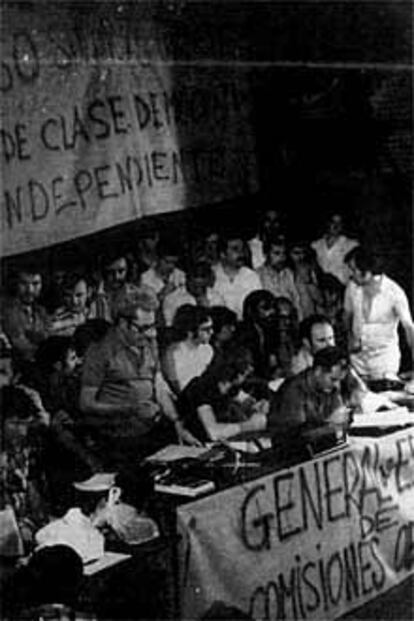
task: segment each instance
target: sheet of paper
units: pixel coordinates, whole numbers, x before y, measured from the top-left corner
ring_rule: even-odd
[[[414,413],[409,412],[407,408],[401,407],[386,411],[378,412],[367,414],[355,414],[353,419],[352,428],[375,427],[383,427],[400,425],[413,424],[414,426]]]
[[[84,575],[91,576],[101,571],[117,564],[131,558],[130,554],[111,552],[104,552],[104,555],[92,562],[84,565]]]
[[[180,445],[168,445],[147,458],[147,461],[154,462],[159,462],[163,463],[170,462],[186,458],[198,458],[202,456],[210,450],[210,447],[206,446],[200,447]]]

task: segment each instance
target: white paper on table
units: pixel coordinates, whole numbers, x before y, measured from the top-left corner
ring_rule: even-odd
[[[152,462],[160,462],[162,463],[171,462],[187,458],[200,458],[210,450],[209,446],[198,447],[194,446],[176,445],[171,444],[161,449],[147,458],[147,461]]]
[[[101,571],[117,564],[131,558],[131,554],[112,552],[106,551],[102,556],[95,560],[91,562],[84,565],[84,575],[91,576]]]
[[[386,411],[361,414],[354,414],[352,425],[352,428],[377,427],[385,427],[412,424],[414,425],[414,413],[409,412],[408,408],[401,407]]]

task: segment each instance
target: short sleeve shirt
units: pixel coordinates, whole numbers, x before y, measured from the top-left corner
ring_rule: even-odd
[[[220,295],[224,302],[225,306],[236,313],[239,319],[242,319],[243,307],[243,303],[248,294],[254,291],[262,288],[259,276],[256,272],[246,267],[241,267],[235,276],[230,278],[225,271],[220,263],[215,269],[216,278],[213,290],[216,294]]]
[[[137,407],[139,419],[143,427],[150,426],[158,413],[159,407],[155,399],[155,377],[157,370],[157,358],[155,350],[148,346],[140,348],[132,348],[124,343],[116,327],[110,329],[102,341],[91,346],[87,353],[83,368],[82,387],[94,387],[98,389],[97,400],[114,405],[123,405],[128,404]]]
[[[322,270],[325,272],[333,274],[342,284],[346,285],[349,279],[349,274],[348,269],[344,261],[345,256],[354,248],[359,245],[358,241],[341,235],[332,246],[328,246],[324,237],[314,241],[311,245],[316,254],[317,260]]]

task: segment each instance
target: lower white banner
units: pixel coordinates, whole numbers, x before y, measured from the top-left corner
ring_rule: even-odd
[[[406,578],[414,569],[414,428],[409,428],[381,438],[354,438],[348,447],[308,462],[270,474],[241,485],[179,507],[178,512],[178,527],[181,537],[179,575],[181,619],[199,619],[217,602],[236,608],[254,619],[334,619],[383,593]]]

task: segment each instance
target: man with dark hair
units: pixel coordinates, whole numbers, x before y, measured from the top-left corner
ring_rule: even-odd
[[[255,271],[265,263],[265,255],[263,247],[265,241],[270,237],[274,237],[285,238],[285,220],[284,215],[280,211],[273,207],[267,207],[260,215],[257,224],[256,236],[249,240],[248,244],[251,256],[252,266]]]
[[[370,379],[393,378],[399,371],[401,356],[398,333],[398,325],[402,326],[414,360],[414,325],[406,294],[398,284],[381,272],[376,257],[359,247],[348,253],[345,258],[351,275],[351,280],[346,289],[344,304],[351,345],[351,362],[360,375]]]
[[[77,327],[85,323],[89,315],[89,306],[92,290],[91,284],[87,275],[80,272],[71,272],[66,275],[63,284],[63,293],[64,301],[63,305],[56,309],[51,319],[50,333],[54,335],[69,336],[73,335]]]
[[[358,241],[350,238],[345,235],[343,231],[344,225],[342,214],[336,211],[332,211],[327,219],[323,236],[319,239],[311,243],[311,245],[316,254],[317,261],[322,271],[332,274],[345,286],[350,278],[344,261],[346,254],[358,245]]]
[[[258,274],[245,265],[245,243],[237,234],[220,240],[220,261],[215,270],[215,283],[213,289],[217,295],[222,296],[225,306],[236,313],[239,319],[242,319],[243,303],[248,294],[254,291],[262,288]]]
[[[292,270],[286,265],[286,246],[284,238],[277,238],[271,237],[266,240],[263,246],[264,252],[266,259],[264,264],[257,271],[262,284],[262,288],[270,292],[276,297],[284,297],[291,301],[297,312],[299,320],[301,317],[301,309],[299,293],[296,287]]]
[[[326,347],[335,345],[335,338],[333,326],[327,317],[319,314],[315,314],[308,317],[301,322],[299,335],[301,342],[301,347],[292,359],[292,372],[295,376],[302,371],[312,366],[315,353]]]
[[[184,428],[176,412],[171,393],[159,370],[158,354],[156,340],[155,313],[158,303],[155,293],[150,288],[140,287],[133,294],[127,295],[117,305],[115,325],[111,327],[101,341],[92,344],[85,355],[80,400],[80,406],[100,448],[99,455],[105,466],[115,470],[123,466],[131,467],[132,463],[149,454],[175,438],[174,430],[180,441],[193,442],[193,438]]]
[[[39,343],[46,338],[48,331],[48,320],[46,311],[38,302],[42,287],[42,277],[40,271],[30,265],[18,269],[15,296],[6,301],[2,310],[3,328],[13,347],[16,361],[32,362]]]
[[[268,380],[272,378],[277,364],[277,328],[275,319],[276,311],[276,299],[270,291],[264,290],[258,290],[249,294],[244,301],[243,310],[243,319],[238,328],[235,338],[238,344],[248,349],[252,356],[254,371],[256,377]]]
[[[177,267],[180,255],[179,250],[176,244],[168,240],[163,239],[158,246],[158,257],[156,263],[141,275],[141,285],[151,287],[155,292],[161,301],[165,298],[165,296],[180,287],[185,287],[185,275],[183,271]]]
[[[252,399],[248,399],[248,408],[234,400],[245,381],[251,374],[253,370],[252,359],[249,351],[243,348],[232,348],[217,364],[211,365],[201,376],[192,380],[180,395],[178,405],[190,430],[203,442],[229,438],[244,432],[263,430],[266,426],[266,410],[264,402],[260,401],[256,403]]]
[[[210,265],[205,261],[199,261],[192,266],[186,273],[186,286],[180,286],[169,293],[164,297],[162,308],[164,320],[167,327],[171,326],[173,322],[175,314],[178,308],[185,304],[189,304],[206,308],[223,304],[223,298],[212,290],[214,282],[214,274]]]
[[[269,426],[274,433],[276,440],[278,435],[282,438],[308,432],[323,427],[333,431],[346,428],[349,418],[349,409],[346,402],[346,398],[341,391],[341,384],[348,370],[348,360],[346,354],[341,350],[335,347],[326,347],[315,354],[312,367],[285,381],[278,391],[274,394],[270,405]]]
[[[118,251],[106,256],[102,264],[102,268],[104,279],[100,284],[96,295],[90,306],[90,310],[88,314],[88,318],[100,318],[110,322],[114,322],[118,300],[122,298],[129,293],[133,293],[137,287],[128,281],[128,261],[125,253]]]
[[[209,310],[213,325],[213,333],[211,343],[215,352],[216,356],[223,354],[225,350],[233,338],[237,327],[237,315],[225,306],[214,306]]]

